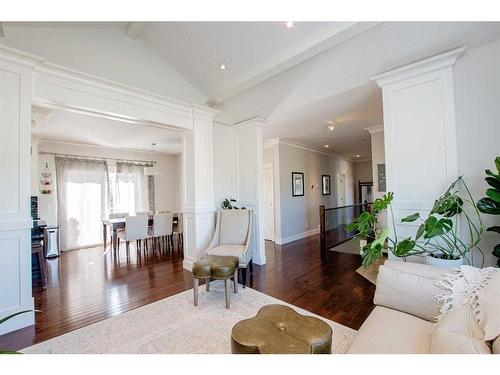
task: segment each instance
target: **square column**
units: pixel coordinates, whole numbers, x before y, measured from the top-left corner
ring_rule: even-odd
[[[184,239],[184,258],[183,267],[190,271],[193,263],[200,259],[203,251],[208,245],[212,238],[214,226],[214,215],[215,209],[214,205],[213,162],[213,118],[217,112],[205,106],[192,105],[192,130],[183,133],[182,142],[182,204]]]
[[[32,295],[31,274],[31,235],[30,230],[32,223],[30,212],[30,175],[31,159],[30,154],[31,134],[31,103],[32,69],[34,62],[11,54],[0,53],[0,167],[2,178],[0,185],[0,319],[12,314],[25,310],[31,310],[31,312],[19,315],[0,326],[0,335],[15,330],[34,324],[34,303]]]
[[[257,264],[262,265],[266,263],[265,246],[263,231],[264,216],[263,215],[263,147],[262,128],[266,122],[260,118],[255,118],[235,125],[237,161],[237,198],[238,204],[254,211],[253,234],[250,246],[253,253],[253,262]]]
[[[453,66],[460,55],[464,52],[465,48],[459,48],[419,62],[384,73],[373,78],[383,90],[384,137],[385,147],[387,192],[394,192],[393,206],[394,210],[394,222],[398,235],[402,237],[413,235],[419,223],[401,223],[401,219],[409,214],[416,212],[426,215],[431,209],[436,198],[458,177],[457,160],[457,148],[453,80]],[[392,218],[388,214],[388,226],[392,231]]]

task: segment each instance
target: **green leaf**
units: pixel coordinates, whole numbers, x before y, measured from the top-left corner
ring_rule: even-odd
[[[497,190],[500,190],[500,180],[496,178],[492,177],[486,177],[485,180],[490,186]]]
[[[375,261],[381,257],[382,257],[382,251],[383,247],[381,245],[375,246],[366,245],[364,249],[363,254],[363,259],[362,263],[363,267],[367,268],[372,265]]]
[[[457,193],[451,193],[448,191],[439,198],[439,199],[435,201],[434,205],[430,213],[431,215],[436,213],[437,214],[448,217],[451,217],[462,212],[463,201]]]
[[[494,178],[499,179],[500,179],[500,174],[496,174],[491,171],[492,170],[487,169],[486,168],[485,173],[488,175]]]
[[[500,226],[492,226],[494,227],[489,227],[487,230],[487,231],[499,233],[500,235]]]
[[[490,188],[491,189],[487,189],[486,193],[489,198],[490,198],[494,201],[498,203],[500,203],[500,191]]]
[[[375,214],[379,213],[387,208],[391,203],[393,199],[393,192],[389,192],[382,197],[384,198],[379,198],[374,201],[373,206],[373,210]]]
[[[490,198],[482,198],[477,202],[477,206],[480,212],[487,214],[496,215],[500,215],[500,204],[498,204]]]
[[[416,244],[417,243],[410,238],[412,237],[408,237],[402,241],[397,244],[396,249],[393,251],[396,256],[401,257],[407,256],[410,255]]]
[[[500,175],[500,156],[497,156],[495,159],[495,165],[498,172]]]
[[[413,222],[417,220],[420,216],[420,214],[419,213],[415,213],[406,217],[401,220],[402,224],[404,222]]]
[[[435,216],[429,216],[425,223],[425,227],[424,238],[428,239],[439,236],[443,235],[451,230],[453,226],[451,219],[442,218],[438,220]]]
[[[500,244],[497,244],[494,249],[492,253],[494,256],[499,257],[500,257]]]
[[[416,235],[415,240],[417,240],[424,234],[426,226],[425,224],[421,224],[418,229]]]

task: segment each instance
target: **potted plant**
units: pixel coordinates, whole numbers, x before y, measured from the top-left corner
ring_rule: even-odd
[[[493,173],[490,169],[484,170],[487,176],[485,180],[490,187],[486,192],[487,197],[482,198],[477,202],[477,206],[479,210],[483,213],[493,215],[500,215],[500,157],[495,157],[495,165],[498,173]],[[497,244],[494,248],[492,254],[497,257],[500,258],[500,244]],[[492,226],[487,229],[487,231],[495,232],[500,234],[500,226]],[[500,267],[500,259],[497,260],[497,266]]]
[[[221,206],[221,208],[226,210],[235,209],[240,209],[240,207],[235,206],[234,204],[236,201],[235,199],[231,198],[226,198],[222,201]],[[245,207],[241,207],[242,210],[243,209],[245,209]]]
[[[372,212],[364,212],[352,223],[347,226],[347,231],[357,231],[357,237],[368,240],[368,244],[362,250],[363,266],[368,267],[383,255],[383,251],[391,251],[395,256],[404,258],[414,255],[426,255],[426,263],[447,268],[463,264],[465,255],[474,249],[480,250],[477,246],[484,231],[480,213],[464,180],[460,176],[435,202],[429,214],[424,220],[417,212],[404,218],[400,221],[408,223],[419,220],[421,223],[414,237],[399,238],[397,234],[392,207],[393,193],[389,193],[374,202]],[[393,229],[393,237],[389,237],[389,230],[378,225],[377,217],[379,213],[388,208],[392,217]],[[462,239],[458,232],[458,222],[460,216],[467,225],[469,238],[466,240]],[[466,193],[464,197],[458,190],[459,185],[463,187]],[[467,212],[472,209],[472,213]]]

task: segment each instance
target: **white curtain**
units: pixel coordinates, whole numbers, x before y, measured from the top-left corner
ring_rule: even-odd
[[[61,244],[63,250],[75,249],[85,247],[94,246],[102,243],[102,218],[107,216],[108,198],[108,176],[106,162],[83,159],[56,157],[58,216],[61,234]]]
[[[131,214],[138,212],[145,212],[154,208],[150,207],[149,180],[148,176],[144,172],[144,166],[129,163],[117,162],[116,175],[116,199],[114,203],[114,212],[127,212]]]

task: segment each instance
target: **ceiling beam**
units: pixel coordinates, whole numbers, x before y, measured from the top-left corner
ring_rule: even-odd
[[[130,22],[127,27],[126,34],[129,38],[136,39],[140,36],[141,31],[142,32],[144,25],[145,27],[146,22]]]

